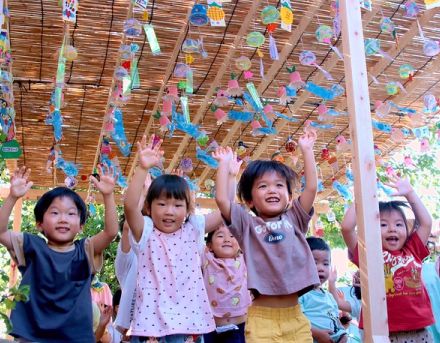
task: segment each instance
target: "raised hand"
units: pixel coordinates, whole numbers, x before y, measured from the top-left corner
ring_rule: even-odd
[[[330,270],[328,280],[329,283],[334,283],[332,284],[336,283],[337,279],[337,271],[335,267],[331,267]]]
[[[232,176],[236,177],[238,174],[243,161],[241,159],[240,162],[237,158],[237,153],[235,152],[233,152],[232,158],[231,158],[229,166],[229,174]]]
[[[299,138],[298,143],[298,145],[303,152],[306,150],[313,150],[314,145],[317,138],[317,134],[315,129],[309,127],[305,130],[303,135]]]
[[[229,147],[223,148],[225,147],[219,147],[212,153],[212,157],[216,159],[219,163],[226,162],[230,161],[233,157],[233,153],[231,148]]]
[[[389,182],[388,182],[384,184],[394,189],[393,196],[402,196],[406,197],[410,194],[414,192],[414,190],[412,186],[407,178],[401,178],[397,176],[390,176],[389,178]]]
[[[106,166],[103,167],[99,165],[98,167],[99,175],[99,179],[93,176],[90,176],[90,180],[99,191],[104,195],[108,195],[112,194],[115,186],[116,180],[116,174],[114,169],[113,168],[109,168]]]
[[[144,134],[141,141],[137,143],[139,155],[139,162],[141,167],[145,169],[150,169],[151,167],[159,165],[164,152],[160,150],[161,144],[162,144],[162,140],[156,143],[154,134],[150,139],[150,143],[149,141],[147,145],[147,140]]]
[[[172,175],[176,175],[182,177],[184,177],[184,172],[179,168],[175,169],[173,169],[171,173]]]
[[[19,198],[25,195],[30,188],[33,184],[33,182],[29,181],[29,177],[31,169],[27,168],[24,166],[15,170],[11,176],[10,185],[10,195],[15,198]]]

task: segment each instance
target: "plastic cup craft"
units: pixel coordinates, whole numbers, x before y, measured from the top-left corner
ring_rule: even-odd
[[[407,79],[413,76],[413,75],[415,71],[414,67],[410,64],[404,64],[399,67],[399,76],[403,79]]]
[[[387,59],[391,61],[393,61],[393,59],[385,52],[380,48],[380,41],[377,39],[371,38],[367,38],[364,43],[365,52],[367,56],[372,56],[378,54]]]
[[[248,57],[244,56],[240,56],[240,57],[236,59],[235,64],[236,68],[241,71],[245,71],[250,69],[251,67],[251,61]]]
[[[387,33],[391,34],[394,39],[396,38],[396,27],[393,21],[388,17],[383,17],[380,22],[380,27],[381,31]]]
[[[202,26],[206,25],[209,21],[209,19],[207,15],[207,9],[205,5],[201,4],[195,4],[192,9],[191,12],[189,19],[191,24],[195,26]]]
[[[331,40],[334,35],[333,29],[330,26],[326,25],[320,25],[316,31],[315,30],[315,35],[318,42],[328,44],[333,51],[337,54],[340,59],[343,59],[342,55],[338,48],[334,46],[331,44]]]
[[[327,80],[333,80],[333,78],[329,72],[316,63],[316,58],[315,54],[311,51],[306,50],[301,52],[299,56],[299,60],[302,65],[309,66],[313,66],[317,68],[323,73]]]
[[[199,40],[188,38],[183,42],[182,47],[182,51],[187,54],[198,53],[200,52],[200,45]]]
[[[251,47],[258,48],[264,44],[265,40],[265,39],[264,35],[259,32],[255,31],[253,32],[251,32],[247,35],[246,40],[247,45]]]
[[[73,61],[77,59],[78,55],[77,49],[74,47],[70,45],[68,45],[64,47],[64,54],[63,54],[67,61]]]
[[[440,53],[440,49],[439,42],[437,41],[432,40],[425,37],[422,29],[418,20],[417,19],[417,23],[420,37],[424,42],[423,48],[423,52],[426,56],[431,57],[433,57]]]
[[[173,75],[178,78],[185,78],[187,74],[187,72],[189,68],[187,64],[181,62],[177,62],[174,69]]]
[[[269,5],[264,8],[261,13],[261,18],[264,25],[268,25],[269,24],[274,23],[279,19],[280,15],[280,13],[276,7],[274,6]]]
[[[142,26],[139,21],[133,18],[132,18],[125,20],[123,27],[123,31],[126,36],[133,37],[137,37],[141,35],[142,31]]]

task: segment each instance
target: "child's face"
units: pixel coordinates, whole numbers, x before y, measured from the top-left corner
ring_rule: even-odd
[[[210,250],[218,258],[233,258],[237,256],[239,249],[239,245],[237,241],[230,231],[226,226],[222,226],[214,232],[211,243],[207,244]]]
[[[291,200],[291,197],[288,192],[287,183],[285,178],[275,172],[267,172],[255,180],[252,189],[252,200],[248,205],[255,208],[259,216],[263,218],[272,218],[281,214],[287,207]]]
[[[393,210],[395,211],[386,211],[380,213],[380,219],[381,231],[382,243],[383,249],[390,251],[396,251],[402,249],[406,241],[407,237],[407,228],[403,217],[400,212]]]
[[[318,271],[318,275],[321,283],[321,285],[327,281],[329,276],[330,269],[331,263],[331,259],[330,252],[325,250],[312,250],[312,254],[314,258],[316,266]]]
[[[48,240],[48,244],[53,247],[62,249],[70,246],[77,234],[81,231],[82,227],[80,224],[80,216],[78,208],[72,199],[66,196],[64,197],[58,197],[54,199],[44,214],[42,223],[37,223],[38,229],[43,232],[45,236]]]
[[[180,229],[185,220],[187,216],[187,206],[186,201],[182,199],[168,198],[164,195],[161,195],[160,197],[153,200],[151,206],[151,217],[156,228],[160,231],[166,233],[172,233]]]

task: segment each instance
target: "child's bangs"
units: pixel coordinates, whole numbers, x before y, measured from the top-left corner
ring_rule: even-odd
[[[162,197],[166,197],[167,199],[171,199],[184,200],[186,203],[189,210],[191,207],[191,200],[190,191],[186,181],[183,178],[176,175],[161,175],[153,181],[150,187],[148,192],[146,201],[150,208],[153,200]]]

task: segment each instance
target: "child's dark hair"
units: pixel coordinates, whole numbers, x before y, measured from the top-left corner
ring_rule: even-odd
[[[187,207],[188,212],[192,212],[193,208],[190,191],[186,180],[179,176],[175,175],[168,174],[164,174],[154,179],[151,184],[148,190],[146,201],[148,207],[150,210],[153,200],[158,198],[162,195],[165,195],[166,198],[172,198],[180,200],[185,200]]]
[[[330,252],[331,250],[329,246],[323,239],[318,237],[310,236],[311,237],[307,237],[306,240],[309,246],[311,251],[318,250],[322,251],[326,251]]]
[[[120,304],[121,295],[122,295],[121,289],[117,289],[114,294],[112,299],[112,303],[113,307],[114,308]]]
[[[410,208],[408,204],[406,202],[400,201],[390,201],[386,202],[379,202],[379,213],[396,211],[401,214],[402,217],[407,231],[408,234],[409,232],[408,222],[405,214],[403,210],[403,207]],[[416,227],[416,221],[413,226]]]
[[[216,231],[223,226],[227,226],[226,225],[225,223],[222,223],[218,228],[214,230],[209,232],[206,237],[205,239],[206,243],[207,244],[212,243],[212,239]]]
[[[256,160],[249,163],[249,164],[244,171],[239,181],[238,186],[238,193],[239,199],[243,202],[248,202],[252,201],[252,188],[255,180],[267,173],[274,172],[278,174],[286,180],[288,193],[291,197],[297,180],[297,175],[291,168],[280,162],[271,160]],[[255,209],[251,209],[255,214]]]
[[[38,200],[34,210],[35,219],[37,223],[42,223],[44,215],[47,210],[55,199],[58,198],[68,197],[74,202],[78,210],[80,218],[80,225],[84,225],[87,218],[87,208],[85,203],[81,197],[77,193],[70,189],[66,187],[57,187],[43,194],[43,196]]]

